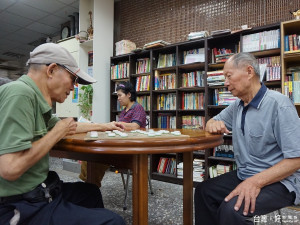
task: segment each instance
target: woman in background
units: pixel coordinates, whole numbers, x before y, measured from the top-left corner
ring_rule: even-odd
[[[116,89],[118,98],[118,102],[119,101],[121,106],[124,106],[124,108],[120,114],[119,116],[119,120],[118,121],[123,123],[125,130],[132,130],[146,127],[146,114],[144,108],[140,104],[136,102],[136,92],[134,88],[129,81],[125,83],[122,83],[118,85]]]
[[[140,104],[136,102],[136,93],[135,89],[130,82],[124,82],[120,84],[116,88],[119,104],[124,107],[119,116],[118,121],[122,123],[126,131],[133,130],[146,127],[146,114],[144,108]],[[96,177],[98,177],[97,185],[101,188],[101,182],[105,174],[105,172],[109,167],[109,165],[102,164],[97,162],[96,168],[93,172],[97,174]],[[81,165],[81,173],[78,177],[85,182],[87,178],[87,162],[83,161]]]

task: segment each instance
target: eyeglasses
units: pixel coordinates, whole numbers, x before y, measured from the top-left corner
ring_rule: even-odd
[[[73,75],[72,80],[73,85],[77,85],[78,83],[78,78],[80,78],[69,69],[65,66],[57,63],[55,63],[64,69],[68,72]]]

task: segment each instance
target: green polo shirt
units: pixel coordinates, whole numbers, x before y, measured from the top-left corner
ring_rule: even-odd
[[[46,101],[39,89],[31,78],[25,75],[16,81],[0,86],[0,155],[31,149],[32,143],[43,137],[56,123],[59,119],[52,115],[52,110]],[[44,181],[47,176],[49,168],[49,153],[37,163],[23,174],[20,178],[15,181],[8,181],[0,177],[0,197],[9,196],[24,193],[32,190],[39,184]]]

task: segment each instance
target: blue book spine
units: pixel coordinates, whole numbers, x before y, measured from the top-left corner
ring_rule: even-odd
[[[285,51],[289,51],[289,39],[288,35],[285,35],[284,40],[284,49]]]

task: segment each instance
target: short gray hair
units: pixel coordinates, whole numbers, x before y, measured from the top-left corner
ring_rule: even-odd
[[[251,65],[254,69],[254,71],[257,76],[260,77],[260,72],[259,65],[256,58],[250,53],[245,52],[241,52],[234,55],[230,58],[235,66],[235,67]]]
[[[1,86],[12,81],[12,80],[9,79],[4,77],[0,77],[0,86]]]

